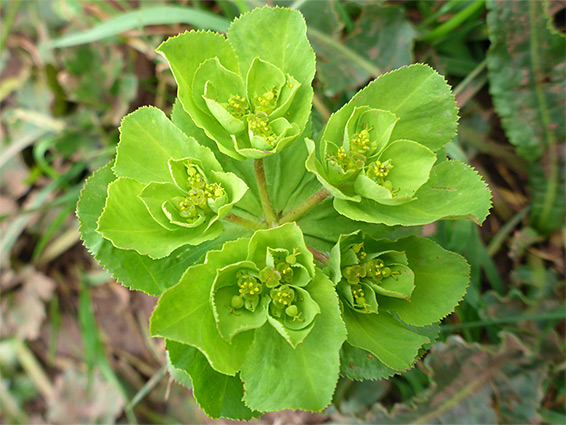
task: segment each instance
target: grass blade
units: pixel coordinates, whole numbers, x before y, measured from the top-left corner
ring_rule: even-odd
[[[150,7],[125,13],[107,21],[99,24],[89,30],[69,34],[53,41],[50,46],[52,48],[60,48],[80,45],[102,40],[115,36],[126,31],[139,28],[150,25],[164,25],[180,23],[189,24],[204,29],[208,29],[221,32],[226,32],[230,22],[224,18],[205,11],[197,10],[193,8],[172,6],[160,6],[158,7]]]
[[[330,48],[334,49],[339,53],[343,55],[344,59],[349,60],[369,74],[372,78],[378,76],[383,72],[371,62],[337,40],[310,26],[307,31],[308,35],[319,42],[326,45]]]

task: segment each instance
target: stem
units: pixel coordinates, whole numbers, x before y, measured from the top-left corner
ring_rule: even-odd
[[[44,398],[49,399],[53,393],[54,389],[47,375],[31,351],[23,341],[15,341],[16,352],[20,363],[27,374],[32,380],[37,388]]]
[[[487,67],[487,59],[484,59],[481,63],[477,65],[475,69],[461,82],[455,88],[453,92],[459,108],[462,108],[483,86],[487,81],[487,73],[485,71]]]
[[[467,7],[466,7],[457,13],[447,21],[443,23],[427,34],[422,37],[423,40],[430,42],[434,42],[450,33],[480,10],[485,7],[485,0],[472,1]]]
[[[319,95],[315,92],[314,91],[313,98],[313,105],[315,109],[319,112],[323,119],[323,122],[327,122],[329,119],[331,115],[331,113],[327,106],[324,103],[324,102]]]
[[[308,36],[313,39],[328,46],[328,47],[333,49],[338,53],[343,55],[344,59],[350,61],[358,67],[362,69],[372,77],[378,77],[383,71],[372,62],[360,54],[346,46],[339,41],[327,35],[322,31],[320,31],[311,26],[307,30]]]
[[[324,188],[313,195],[300,205],[283,216],[279,221],[280,224],[295,221],[302,216],[311,209],[331,194]]]
[[[224,219],[233,223],[239,225],[243,227],[249,228],[253,230],[258,230],[264,228],[265,226],[261,224],[244,218],[239,216],[232,213],[229,213],[228,215],[224,217]]]
[[[314,258],[321,263],[325,265],[327,265],[329,260],[329,257],[325,254],[307,245],[307,249],[312,253]]]
[[[262,159],[254,159],[254,166],[258,185],[259,195],[262,206],[265,216],[266,221],[269,227],[273,227],[276,222],[276,217],[271,204],[269,197],[265,175],[264,167]]]

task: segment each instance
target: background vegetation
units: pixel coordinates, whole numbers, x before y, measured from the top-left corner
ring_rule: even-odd
[[[317,132],[329,116],[369,80],[391,69],[416,62],[426,62],[443,74],[453,86],[461,113],[459,136],[448,145],[448,156],[475,165],[493,190],[493,211],[481,229],[468,222],[446,222],[424,227],[423,232],[451,250],[463,253],[473,268],[466,300],[443,323],[440,340],[416,367],[387,381],[365,382],[339,381],[334,405],[321,414],[289,413],[266,415],[260,423],[353,423],[566,423],[565,401],[564,216],[565,208],[564,129],[566,65],[565,2],[492,0],[484,1],[299,1],[289,2],[269,1],[302,10],[309,27],[308,36],[318,56],[313,123]],[[165,61],[153,51],[167,37],[191,27],[224,31],[235,16],[263,3],[259,0],[207,1],[55,0],[33,1],[1,1],[0,69],[1,133],[0,162],[0,289],[0,420],[5,423],[190,423],[211,422],[198,409],[188,392],[172,382],[167,373],[162,341],[148,339],[147,323],[156,299],[124,289],[96,264],[80,243],[74,210],[84,179],[113,156],[121,118],[141,105],[154,105],[169,112],[175,96],[175,84]]]

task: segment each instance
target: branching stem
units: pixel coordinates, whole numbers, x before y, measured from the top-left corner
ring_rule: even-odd
[[[265,228],[265,224],[254,222],[256,221],[249,220],[239,216],[232,213],[229,213],[224,219],[233,223],[239,225],[243,227],[249,228],[253,230],[257,230]]]
[[[311,209],[331,194],[324,188],[313,195],[297,207],[286,214],[279,220],[279,223],[282,224],[293,221],[295,221],[302,216]]]
[[[314,258],[321,263],[325,265],[327,265],[329,260],[329,257],[325,254],[307,245],[307,249],[312,253]]]
[[[273,227],[276,223],[276,217],[271,204],[268,193],[263,162],[263,159],[254,159],[254,167],[257,181],[258,185],[259,195],[262,206],[265,216],[266,221],[269,227]]]

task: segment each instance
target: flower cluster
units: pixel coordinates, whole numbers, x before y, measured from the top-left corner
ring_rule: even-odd
[[[220,222],[230,211],[233,205],[241,199],[247,190],[246,184],[234,174],[224,172],[211,151],[177,129],[161,111],[155,108],[142,108],[124,118],[121,129],[121,138],[113,171],[119,178],[110,184],[104,209],[98,221],[97,231],[119,248],[132,249],[141,254],[156,258],[168,256],[174,250],[185,244],[194,245],[216,238],[222,232],[223,226]],[[151,137],[141,145],[132,129],[143,127]],[[138,165],[147,164],[142,171]]]
[[[402,205],[416,200],[418,191],[429,179],[430,173],[436,161],[436,155],[427,147],[417,142],[405,138],[403,134],[393,133],[399,118],[394,113],[365,106],[354,108],[343,126],[331,121],[321,136],[316,150],[314,141],[309,142],[311,154],[306,166],[315,174],[323,185],[339,202],[356,207],[363,202],[376,207],[384,206],[389,207]],[[334,126],[339,127],[339,131],[332,131]],[[358,219],[355,213],[351,218]]]
[[[337,297],[328,278],[315,268],[312,255],[306,247],[301,230],[292,222],[273,229],[256,231],[252,237],[226,243],[220,251],[209,251],[204,264],[190,267],[177,285],[165,292],[161,297],[151,319],[151,333],[199,349],[210,362],[210,367],[220,374],[230,376],[238,374],[246,388],[245,403],[253,412],[287,408],[318,409],[321,398],[329,402],[339,373],[339,350],[346,336],[345,328],[340,316]],[[333,383],[320,389],[320,394],[310,394],[313,376],[320,376],[321,383]],[[267,394],[288,391],[283,398],[276,399],[264,397],[267,388]],[[175,322],[171,322],[171,312],[180,312]],[[317,360],[321,357],[326,360],[322,363]],[[304,368],[293,367],[302,363]]]
[[[277,8],[258,10],[234,22],[231,27],[227,39],[217,33],[203,32],[187,32],[164,42],[158,49],[168,60],[179,86],[179,99],[196,124],[202,127],[210,138],[216,141],[221,152],[236,159],[261,158],[278,153],[295,142],[306,127],[312,101],[311,83],[314,75],[314,54],[304,35],[306,30],[302,16]],[[247,36],[246,31],[256,23],[273,32],[289,23],[303,36],[293,42],[301,55],[293,53],[289,56],[276,52],[277,46],[270,46],[268,41],[256,46]],[[187,50],[191,51],[192,55],[185,55]]]
[[[468,266],[460,256],[445,250],[432,241],[414,236],[394,241],[373,239],[359,232],[341,236],[331,252],[329,263],[330,276],[335,284],[343,309],[343,316],[348,332],[348,344],[368,351],[393,370],[402,370],[409,367],[422,345],[430,342],[428,337],[420,334],[406,324],[421,327],[437,322],[452,310],[464,294],[467,281]],[[446,294],[443,284],[445,277],[450,274],[461,276],[457,292]],[[380,329],[387,329],[377,341],[367,337]],[[442,293],[435,302],[434,309],[430,304],[431,294]],[[440,266],[446,267],[442,272],[430,273]],[[399,349],[399,339],[403,340],[404,349]],[[422,310],[428,310],[424,315]]]

